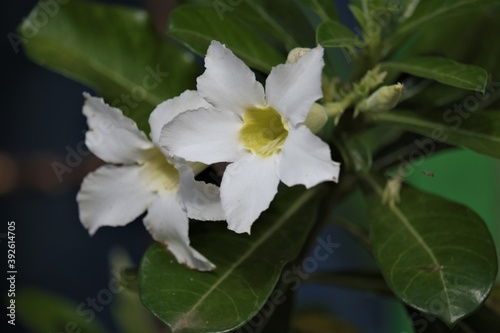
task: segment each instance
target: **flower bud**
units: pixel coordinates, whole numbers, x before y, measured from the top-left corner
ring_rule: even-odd
[[[397,83],[397,84],[389,86],[384,86],[380,88],[373,93],[363,102],[358,107],[360,111],[366,111],[375,112],[386,111],[391,109],[395,107],[398,103],[403,91],[403,86],[401,83]]]
[[[311,132],[316,133],[320,131],[324,126],[326,123],[328,119],[328,117],[325,110],[323,106],[317,103],[314,103],[309,112],[304,123],[311,131]]]
[[[343,102],[331,102],[325,104],[325,109],[327,116],[332,118],[334,121],[334,125],[337,125],[341,117],[345,110],[349,105]]]
[[[388,180],[386,186],[383,191],[382,196],[382,203],[383,205],[387,204],[391,207],[395,207],[401,200],[400,195],[402,183],[403,180],[401,175],[396,175],[396,176]]]
[[[310,48],[294,48],[288,54],[286,63],[291,64],[296,62],[305,54],[309,51],[310,51]]]

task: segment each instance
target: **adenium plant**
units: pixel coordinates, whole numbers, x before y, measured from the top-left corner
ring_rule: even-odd
[[[156,32],[149,14],[139,9],[75,0],[59,7],[58,13],[24,46],[27,56],[46,67],[86,84],[97,93],[84,93],[83,110],[88,126],[85,143],[94,154],[107,163],[86,176],[77,195],[81,222],[92,236],[99,228],[124,226],[146,213],[141,219],[154,240],[136,271],[139,285],[136,290],[144,306],[174,332],[262,332],[277,324],[283,332],[314,332],[299,325],[291,309],[279,311],[304,278],[291,275],[290,265],[302,262],[319,238],[322,252],[332,256],[334,245],[317,236],[328,222],[344,228],[365,246],[377,262],[376,272],[311,272],[306,279],[384,293],[406,305],[415,332],[491,332],[499,330],[498,306],[491,297],[498,271],[494,239],[481,217],[465,205],[419,190],[405,181],[416,167],[416,152],[434,154],[456,146],[500,159],[500,130],[499,95],[493,88],[500,69],[497,59],[500,52],[495,34],[500,5],[497,1],[352,0],[348,3],[304,0],[180,1],[168,15],[168,28]],[[361,195],[357,207],[369,216],[368,226],[339,218],[337,209],[355,192]],[[168,74],[153,87],[144,83],[145,69],[160,68]],[[19,33],[33,25],[33,20],[44,7],[40,3],[19,27]],[[460,34],[481,25],[481,40]],[[471,95],[479,101],[469,113],[468,107]],[[133,103],[119,103],[132,90]],[[433,171],[425,170],[423,176],[434,178]],[[92,140],[97,131],[102,140]]]

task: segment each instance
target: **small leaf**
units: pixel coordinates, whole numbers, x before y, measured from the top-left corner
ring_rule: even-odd
[[[440,112],[429,112],[419,113],[399,110],[392,112],[372,114],[369,117],[379,122],[393,125],[393,126],[429,137],[428,139],[419,140],[417,143],[425,154],[429,155],[433,153],[437,143],[445,143],[469,149],[496,158],[500,158],[500,111],[490,111],[472,112],[465,110],[462,104],[461,112],[456,112],[451,109],[446,110],[444,113]]]
[[[302,188],[294,187],[280,191],[270,207],[253,226],[252,236],[237,234],[228,230],[224,222],[212,222],[195,225],[204,229],[195,230],[191,238],[193,247],[209,258],[217,267],[214,272],[199,272],[178,264],[175,259],[157,244],[149,248],[144,257],[140,268],[141,298],[144,304],[159,318],[168,324],[174,332],[224,332],[241,326],[258,312],[268,299],[277,283],[284,265],[296,257],[300,251],[314,222],[318,206],[317,195],[319,188],[307,191]]]
[[[86,303],[76,304],[53,294],[43,291],[35,289],[25,289],[18,292],[16,296],[16,305],[19,318],[23,325],[30,329],[30,331],[39,333],[56,332],[74,332],[97,333],[105,333],[106,331],[103,326],[95,316],[94,310]]]
[[[127,8],[74,0],[59,8],[57,14],[44,25],[37,28],[38,33],[25,44],[25,51],[30,58],[41,65],[92,87],[110,104],[121,109],[128,116],[134,119],[142,130],[149,134],[148,116],[156,105],[167,99],[180,94],[186,89],[194,87],[195,78],[199,70],[192,56],[165,41],[155,32],[152,22],[145,11]],[[40,11],[45,11],[41,2],[18,28],[20,34],[31,29]]]
[[[484,93],[488,79],[488,75],[486,71],[478,66],[461,64],[449,59],[437,57],[423,57],[395,62],[387,62],[382,64],[382,70],[388,70],[397,71],[410,74],[419,77],[436,80],[441,83],[460,88],[479,91]]]
[[[272,67],[284,62],[285,57],[253,31],[239,21],[227,14],[222,21],[214,8],[207,7],[191,6],[186,5],[176,8],[170,16],[169,33],[199,55],[204,56],[211,41],[216,40],[224,44],[248,65],[265,73],[269,73]]]
[[[353,15],[357,22],[360,28],[364,31],[367,24],[367,17],[365,17],[365,13],[363,11],[360,7],[353,4],[351,4],[348,6]]]
[[[316,13],[320,17],[322,21],[334,20],[338,20],[338,14],[335,6],[333,1],[329,0],[299,0],[302,4],[310,9]]]
[[[407,186],[401,190],[401,203],[396,206],[382,206],[380,202],[382,190],[374,179],[368,176],[367,180],[377,194],[372,196],[369,201],[371,220],[371,238],[375,256],[386,281],[395,294],[402,300],[416,309],[435,315],[450,326],[476,310],[488,296],[494,284],[497,272],[497,259],[493,240],[485,224],[478,215],[466,207]]]
[[[338,22],[334,21],[328,21],[322,23],[318,26],[316,39],[318,43],[325,47],[353,47],[360,43],[354,33],[342,24]]]

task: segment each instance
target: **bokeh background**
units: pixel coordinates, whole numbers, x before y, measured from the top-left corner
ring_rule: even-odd
[[[2,63],[2,106],[0,114],[0,207],[2,221],[0,230],[1,268],[6,264],[6,223],[12,220],[16,222],[16,240],[17,290],[35,287],[65,297],[76,305],[86,301],[87,297],[95,297],[100,290],[107,287],[111,278],[109,256],[111,250],[118,247],[125,249],[134,264],[138,265],[142,255],[152,241],[140,221],[123,228],[102,228],[94,237],[90,237],[79,221],[75,197],[82,178],[101,163],[93,156],[79,157],[75,152],[83,142],[86,125],[81,110],[83,99],[81,93],[90,89],[69,79],[49,71],[29,61],[21,49],[17,52],[7,37],[36,4],[35,0],[1,2],[2,19],[0,23],[2,35],[1,51]],[[409,182],[422,189],[468,205],[485,220],[498,241],[499,237],[498,223],[499,219],[500,164],[495,160],[467,151],[455,149],[426,158],[409,178]],[[299,307],[322,308],[333,315],[354,323],[365,333],[395,333],[412,332],[401,305],[391,300],[351,290],[303,283],[297,298]],[[340,246],[334,255],[320,269],[351,269],[374,266],[373,258],[341,229],[329,226],[323,235],[330,235]],[[354,194],[336,211],[347,218],[366,222],[367,217],[359,213],[360,197]],[[63,173],[61,182],[52,168],[55,160],[64,164],[68,157],[75,165],[70,173]],[[111,318],[111,306],[107,306],[96,316],[113,332],[120,332]],[[26,328],[17,321],[16,327],[6,326],[5,307],[1,307],[3,332],[25,332]],[[112,1],[113,2],[151,9],[154,2],[132,1]],[[173,5],[170,0],[162,4],[166,10]],[[6,290],[5,278],[2,278],[2,291]],[[346,10],[345,21],[352,22]],[[158,20],[160,27],[164,18],[160,16]]]

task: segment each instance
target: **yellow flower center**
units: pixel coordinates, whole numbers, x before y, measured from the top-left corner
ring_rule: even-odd
[[[143,167],[147,173],[149,177],[148,177],[152,187],[158,192],[165,190],[173,190],[177,191],[179,183],[179,173],[177,169],[171,164],[167,160],[159,148],[151,149],[145,162]]]
[[[285,121],[277,111],[268,105],[266,108],[248,107],[243,115],[244,124],[240,130],[239,137],[245,148],[249,149],[252,153],[259,155],[262,157],[268,157],[280,151],[281,147],[285,141],[288,135],[288,127]]]

